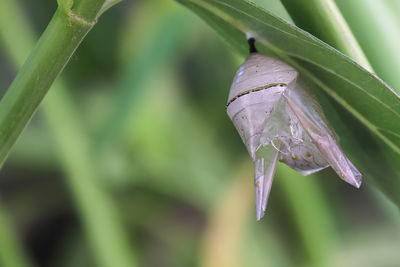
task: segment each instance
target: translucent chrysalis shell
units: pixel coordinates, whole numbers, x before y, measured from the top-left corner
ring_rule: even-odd
[[[268,198],[277,162],[282,162],[304,175],[308,175],[330,166],[345,181],[358,188],[361,184],[361,174],[348,159],[342,151],[336,140],[335,135],[327,122],[320,106],[313,95],[309,93],[305,83],[300,80],[299,74],[295,69],[283,62],[256,52],[254,45],[254,39],[249,41],[251,54],[237,72],[232,84],[227,105],[227,112],[239,133],[255,165],[255,189],[257,220],[261,219],[265,212]]]

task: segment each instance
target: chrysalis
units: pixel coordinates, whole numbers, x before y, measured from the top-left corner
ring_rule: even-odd
[[[255,185],[256,212],[257,220],[261,219],[265,212],[268,198],[277,162],[282,162],[304,175],[308,175],[331,166],[341,179],[358,188],[361,184],[361,174],[348,159],[344,154],[338,144],[334,133],[327,122],[320,106],[314,96],[310,94],[304,82],[299,78],[299,74],[295,69],[283,62],[273,58],[265,56],[257,52],[254,43],[254,38],[249,38],[250,55],[237,72],[232,84],[227,105],[227,112],[239,133],[255,165],[254,179]]]

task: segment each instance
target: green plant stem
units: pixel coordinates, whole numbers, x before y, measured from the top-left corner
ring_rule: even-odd
[[[99,12],[101,10],[105,0],[66,0],[67,3],[68,2],[73,2],[71,9],[71,12],[78,15],[88,21],[92,21],[96,20]],[[60,0],[64,1],[65,3],[65,0]]]
[[[90,30],[91,26],[85,25],[72,21],[65,13],[58,9],[43,35],[25,63],[3,98],[0,102],[0,164],[4,162],[12,146],[35,111],[55,79],[62,70],[77,47],[86,34]]]
[[[352,58],[365,68],[371,71],[373,70],[368,60],[362,50],[335,3],[334,0],[310,0],[306,3],[302,0],[281,0],[285,7],[297,26],[311,33]]]
[[[27,267],[31,265],[25,254],[22,249],[18,239],[5,211],[1,205],[0,207],[0,266],[7,267]]]
[[[95,0],[58,0],[59,6],[56,12],[39,41],[24,64],[3,98],[0,102],[0,165],[4,162],[11,148],[27,123],[30,119],[50,87],[67,63],[74,52],[86,35],[96,22],[99,16],[104,10],[103,4],[109,4],[117,1]]]
[[[99,266],[106,267],[120,266],[125,267],[136,266],[134,256],[129,243],[128,237],[120,220],[117,208],[114,204],[111,197],[101,183],[101,175],[92,161],[88,145],[88,139],[79,122],[79,114],[62,82],[58,81],[54,85],[53,91],[49,94],[43,104],[43,111],[48,127],[57,145],[57,150],[61,165],[67,175],[67,182],[73,194],[96,260]],[[13,0],[1,0],[0,5],[0,39],[4,44],[16,66],[21,65],[27,53],[34,43],[34,37],[18,5]]]

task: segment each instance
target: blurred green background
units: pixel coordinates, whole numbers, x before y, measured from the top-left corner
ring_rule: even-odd
[[[68,155],[80,155],[82,142],[86,145],[95,170],[96,184],[105,189],[106,195],[116,204],[112,207],[121,219],[122,227],[131,244],[129,250],[139,266],[400,266],[400,216],[396,207],[366,182],[358,191],[341,181],[330,168],[305,178],[282,165],[278,168],[265,218],[256,223],[253,190],[253,166],[244,146],[225,112],[225,105],[231,81],[243,59],[207,25],[187,9],[173,1],[164,0],[140,1],[126,0],[105,13],[83,42],[60,77],[69,93],[66,100],[60,92],[57,99],[50,93],[45,101],[52,102],[38,111],[16,144],[0,175],[0,258],[10,256],[9,247],[20,248],[27,266],[99,266],[82,220],[90,220],[90,211],[86,215],[77,196],[85,196],[84,189],[80,195],[75,191],[91,187],[68,177],[75,172],[68,162]],[[56,8],[55,0],[17,0],[14,5],[38,37],[44,30]],[[18,72],[10,48],[0,42],[0,87],[3,93]],[[26,32],[9,21],[20,40],[14,44],[21,58],[27,57]],[[275,1],[257,1],[260,5],[284,18],[290,19],[279,2]],[[56,111],[65,99],[67,113],[75,114],[79,128],[68,128],[70,118],[61,111],[56,114],[56,120],[48,114]],[[57,141],[57,129],[63,129],[65,143],[61,146]],[[102,212],[101,203],[92,203],[89,210]]]

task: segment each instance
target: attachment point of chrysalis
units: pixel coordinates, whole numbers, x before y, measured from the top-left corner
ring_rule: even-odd
[[[248,39],[249,48],[249,52],[252,53],[254,53],[258,52],[255,46],[255,39],[256,38],[252,37]]]

